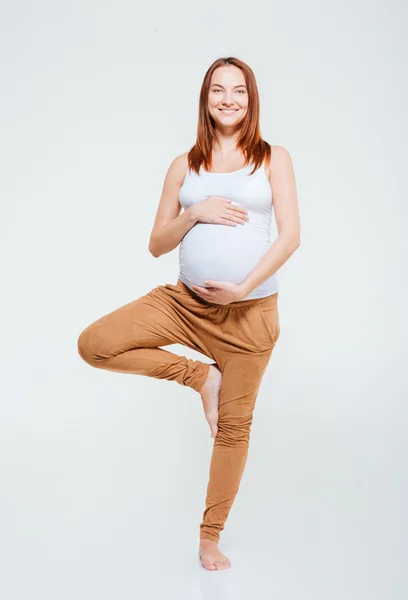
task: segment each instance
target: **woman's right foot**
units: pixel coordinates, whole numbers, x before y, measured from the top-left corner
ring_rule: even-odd
[[[215,365],[211,364],[207,378],[203,386],[199,392],[201,396],[206,419],[209,424],[211,432],[211,437],[215,438],[218,431],[218,415],[219,395],[222,379],[222,373]]]

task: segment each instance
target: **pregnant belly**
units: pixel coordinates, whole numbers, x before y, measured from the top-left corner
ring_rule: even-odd
[[[192,227],[182,239],[179,249],[179,263],[180,277],[183,281],[196,285],[205,286],[204,281],[208,279],[219,281],[225,281],[240,284],[255,267],[270,246],[269,232],[264,230],[259,224],[247,222],[243,225],[239,224],[235,227],[217,224],[198,223]]]

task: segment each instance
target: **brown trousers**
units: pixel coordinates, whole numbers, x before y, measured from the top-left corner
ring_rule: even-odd
[[[200,537],[218,541],[239,488],[247,457],[250,433],[255,403],[261,381],[280,332],[278,310],[278,292],[267,297],[239,301],[224,305],[212,304],[197,295],[178,279],[176,284],[159,285],[146,294],[100,318],[83,330],[78,339],[78,354],[92,366],[113,371],[137,374],[175,381],[199,392],[207,379],[210,363],[190,359],[165,350],[159,347],[177,343],[191,348],[212,359],[223,374],[220,391],[218,432],[213,445],[205,510],[200,528]]]

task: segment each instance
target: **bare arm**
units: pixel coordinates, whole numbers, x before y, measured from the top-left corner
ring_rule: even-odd
[[[295,175],[292,160],[288,151],[284,148],[280,146],[273,146],[273,160],[271,160],[269,176],[273,194],[273,201],[275,218],[278,232],[278,236],[295,249],[300,246],[300,220]]]
[[[165,177],[161,196],[150,238],[149,245],[149,251],[154,257],[158,257],[171,251],[178,246],[181,240],[188,231],[194,226],[197,221],[194,211],[187,209],[180,215],[181,207],[179,200],[179,192],[188,167],[187,153],[175,158],[172,162]]]
[[[286,149],[280,146],[273,146],[269,177],[272,189],[275,218],[279,235],[267,252],[241,285],[245,295],[249,293],[279,269],[288,259],[300,245],[300,225],[299,210],[294,170],[290,154]]]

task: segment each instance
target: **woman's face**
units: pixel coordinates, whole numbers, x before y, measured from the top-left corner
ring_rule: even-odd
[[[246,113],[248,105],[248,93],[244,75],[240,68],[230,65],[226,65],[217,68],[213,73],[211,79],[208,97],[208,107],[210,115],[214,118],[215,122],[221,126],[236,126],[242,120]]]

